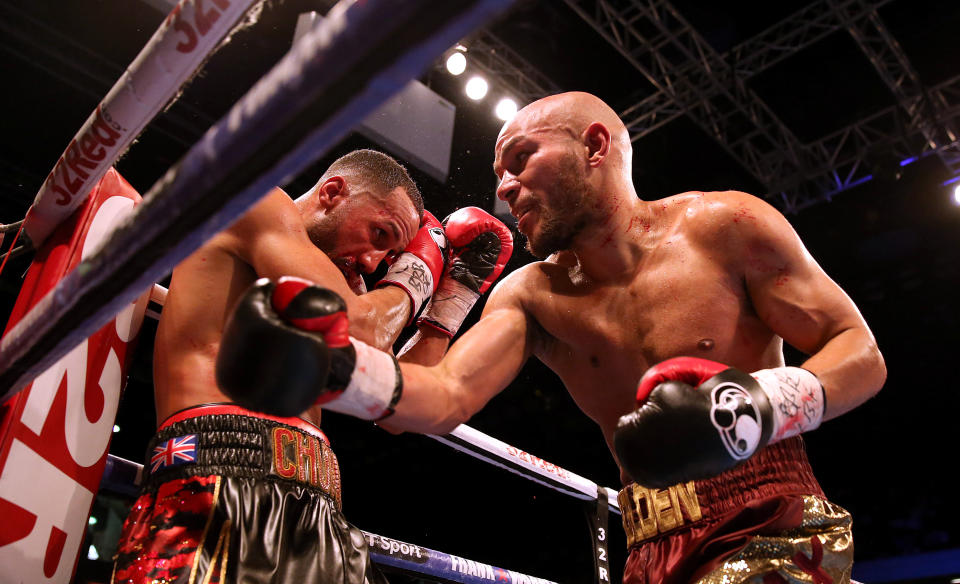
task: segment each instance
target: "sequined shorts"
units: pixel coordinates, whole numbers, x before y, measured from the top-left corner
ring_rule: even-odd
[[[852,519],[848,512],[826,500],[811,471],[800,439],[796,437],[767,448],[745,463],[713,479],[675,485],[666,489],[650,489],[633,484],[621,491],[619,499],[630,552],[624,574],[624,584],[718,584],[847,583],[850,579],[853,558]]]

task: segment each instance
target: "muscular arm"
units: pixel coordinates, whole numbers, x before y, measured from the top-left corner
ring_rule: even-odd
[[[268,277],[275,280],[282,276],[296,276],[308,279],[336,292],[345,300],[350,318],[350,331],[353,336],[375,347],[389,351],[409,317],[409,302],[405,293],[397,287],[389,286],[360,295],[353,294],[342,274],[329,257],[310,241],[299,214],[291,199],[280,189],[275,189],[224,233],[236,255],[251,267],[258,277]]]
[[[429,326],[419,328],[410,340],[406,343],[397,356],[400,361],[428,366],[436,365],[443,357],[450,345],[451,340],[449,336]]]
[[[452,346],[440,362],[431,367],[401,362],[404,384],[403,395],[394,415],[379,424],[391,432],[410,431],[439,434],[448,432],[471,417],[514,379],[533,350],[534,326],[520,302],[518,292],[523,287],[521,273],[515,273],[503,281],[493,292],[478,323],[465,332]]]
[[[872,332],[851,299],[822,269],[805,248],[795,231],[781,214],[766,203],[742,193],[730,193],[739,236],[738,247],[748,294],[760,318],[789,344],[811,356],[802,366],[816,374],[824,387],[827,407],[823,420],[838,416],[856,407],[878,392],[886,378],[886,368]]]

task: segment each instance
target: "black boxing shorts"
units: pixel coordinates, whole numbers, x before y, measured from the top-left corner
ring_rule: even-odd
[[[747,582],[763,584],[850,582],[853,558],[852,521],[848,512],[826,500],[808,462],[801,437],[793,437],[767,447],[746,462],[712,479],[688,482],[663,489],[648,489],[632,483],[618,495],[629,551],[623,579],[624,584],[662,583],[667,584],[714,584]]]
[[[340,480],[338,463],[321,430],[299,418],[277,418],[245,410],[237,406],[213,404],[187,409],[167,418],[149,444],[142,490],[123,526],[111,582],[119,584],[137,584],[157,582],[183,584],[242,582],[379,584],[387,581],[371,563],[364,534],[346,521],[340,511]]]

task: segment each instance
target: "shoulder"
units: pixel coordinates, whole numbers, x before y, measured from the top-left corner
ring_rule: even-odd
[[[491,300],[507,301],[511,302],[518,301],[526,296],[529,292],[539,287],[542,276],[542,261],[537,261],[525,265],[504,276],[495,286],[491,294]]]
[[[532,262],[519,268],[502,278],[495,287],[491,295],[491,302],[515,304],[529,310],[532,301],[536,300],[540,293],[551,290],[557,286],[570,281],[570,259],[557,253],[546,260]],[[573,266],[577,260],[573,257]]]
[[[759,197],[740,191],[685,192],[663,201],[673,201],[680,209],[679,220],[684,230],[692,239],[711,246],[740,243],[760,237],[771,236],[784,229],[792,233],[792,229],[787,221],[779,211]]]
[[[274,188],[243,215],[230,229],[235,231],[254,230],[290,229],[292,225],[302,228],[302,222],[296,204],[281,188]]]
[[[254,239],[273,234],[280,234],[294,236],[305,234],[305,228],[297,206],[294,202],[282,189],[274,188],[222,233],[227,236],[235,238],[242,241]]]
[[[736,223],[757,213],[777,212],[773,207],[760,198],[745,192],[737,191],[693,191],[672,196],[662,200],[664,203],[675,205],[681,208],[684,218],[690,223],[732,222]]]
[[[309,242],[303,220],[295,203],[282,189],[274,188],[230,226],[212,239],[211,244],[218,245],[239,256],[249,263],[252,250],[257,247],[269,245],[274,242],[279,245],[289,245],[295,242]]]

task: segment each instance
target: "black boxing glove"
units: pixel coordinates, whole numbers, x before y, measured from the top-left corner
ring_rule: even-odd
[[[726,365],[703,359],[681,357],[662,362],[647,371],[638,385],[636,410],[620,418],[614,437],[614,447],[622,467],[638,483],[649,488],[663,488],[679,483],[713,477],[741,463],[767,444],[816,428],[821,422],[825,407],[823,387],[813,373],[796,367],[783,367],[758,371],[750,375]]]
[[[335,293],[302,279],[286,277],[274,283],[264,278],[254,283],[240,299],[225,327],[216,363],[217,386],[233,400],[247,408],[279,416],[296,416],[315,404],[365,419],[379,419],[391,413],[402,391],[399,367],[393,357],[348,336],[349,325],[343,300]]]
[[[513,241],[510,231],[502,222],[478,207],[464,207],[452,213],[444,219],[443,226],[449,245],[449,255],[446,268],[437,290],[417,324],[430,326],[452,338],[481,295],[488,290],[502,273],[512,253]]]

